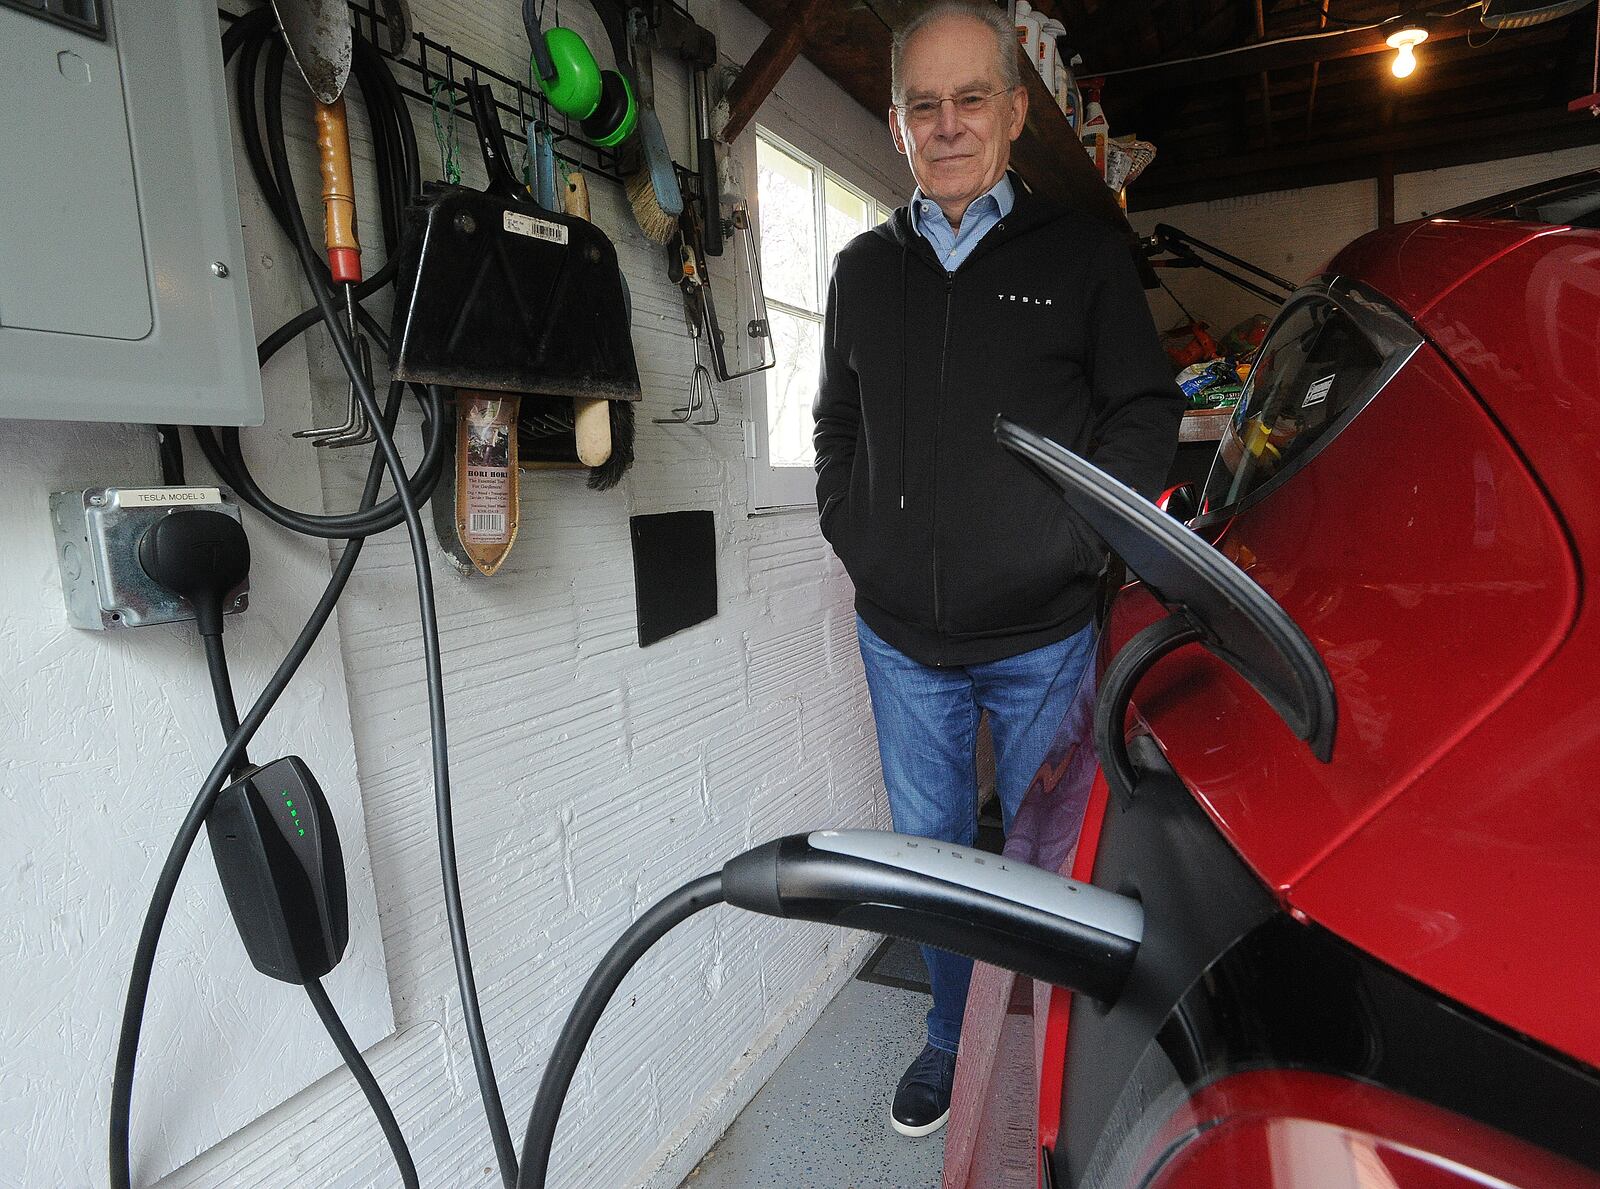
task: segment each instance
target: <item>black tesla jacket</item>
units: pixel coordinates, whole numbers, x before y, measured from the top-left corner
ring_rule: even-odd
[[[1048,484],[994,442],[993,421],[1001,413],[1056,440],[1148,496],[1157,495],[1173,459],[1183,403],[1162,350],[1126,243],[1112,229],[1031,194],[1015,179],[1015,207],[981,240],[955,273],[947,273],[902,206],[885,224],[856,238],[838,255],[828,293],[819,393],[814,406],[820,526],[855,582],[858,614],[888,643],[926,665],[965,665],[997,660],[1065,639],[1090,621],[1103,544]]]

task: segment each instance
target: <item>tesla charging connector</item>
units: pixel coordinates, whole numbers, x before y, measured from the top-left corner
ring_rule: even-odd
[[[639,916],[610,949],[580,993],[549,1057],[525,1134],[516,1189],[543,1189],[562,1106],[582,1055],[602,1013],[627,973],[655,942],[692,914],[721,901],[766,915],[873,930],[951,950],[1114,1003],[1128,977],[1143,937],[1144,913],[1138,901],[996,855],[922,838],[865,830],[823,831],[778,839],[729,860],[721,870],[680,887]]]
[[[727,903],[755,912],[874,931],[953,951],[1112,1003],[1120,992],[1143,935],[1143,911],[1138,901],[997,855],[933,840],[868,830],[824,830],[775,840],[731,859],[722,869],[722,887]]]

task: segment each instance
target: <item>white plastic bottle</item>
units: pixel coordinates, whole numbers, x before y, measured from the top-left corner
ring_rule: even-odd
[[[1058,60],[1056,99],[1066,116],[1069,127],[1077,132],[1083,117],[1083,99],[1076,77],[1076,68],[1082,65],[1082,59],[1080,55],[1073,54],[1069,60]]]
[[[1109,124],[1100,102],[1100,80],[1096,79],[1086,84],[1083,89],[1085,104],[1082,121],[1078,129],[1078,133],[1101,176],[1105,177],[1107,148],[1110,136]]]
[[[1015,22],[1019,42],[1028,60],[1034,63],[1037,69],[1041,34],[1045,18],[1033,9],[1028,0],[1018,0],[1016,7]]]
[[[1047,89],[1056,97],[1059,106],[1059,80],[1063,65],[1059,60],[1057,38],[1066,32],[1065,26],[1056,18],[1049,18],[1043,22],[1039,41],[1037,62]]]

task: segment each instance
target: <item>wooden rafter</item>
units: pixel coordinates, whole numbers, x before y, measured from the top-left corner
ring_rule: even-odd
[[[1321,63],[1320,59],[1312,62],[1310,84],[1306,110],[1305,133],[1309,137],[1313,121],[1317,89],[1319,81]],[[1331,0],[1322,0],[1318,23],[1318,31],[1325,29],[1328,21]]]
[[[729,90],[725,99],[726,115],[715,132],[719,140],[730,144],[743,131],[779,80],[802,50],[809,24],[823,6],[824,0],[798,0],[787,7],[782,17],[772,25],[767,36],[752,55]]]
[[[1272,148],[1274,143],[1270,78],[1267,70],[1263,68],[1259,75],[1261,105],[1265,147]],[[1257,41],[1265,40],[1265,18],[1263,0],[1254,0],[1254,21]]]
[[[1260,46],[1249,46],[1221,56],[1182,56],[1167,63],[1157,62],[1132,74],[1114,75],[1119,89],[1144,90],[1192,86],[1326,61],[1392,51],[1385,43],[1389,30],[1383,27],[1332,34],[1320,39],[1271,42]],[[1481,30],[1479,13],[1475,9],[1438,20],[1431,26],[1429,44],[1462,37]]]

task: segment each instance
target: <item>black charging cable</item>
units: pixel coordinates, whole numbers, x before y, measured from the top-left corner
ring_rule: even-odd
[[[448,760],[447,732],[436,608],[427,543],[416,500],[408,485],[405,470],[388,427],[380,423],[378,405],[328,288],[317,281],[318,258],[302,218],[290,219],[294,242],[327,328],[357,397],[374,425],[378,446],[401,504],[413,557],[426,665],[438,840],[447,914],[458,984],[479,1087],[504,1184],[510,1189],[517,1179],[517,1164],[484,1033],[467,938],[455,851]],[[268,127],[281,126],[281,90],[269,86],[264,97]],[[279,177],[287,176],[289,168],[283,138],[279,136],[268,139],[272,164]],[[281,42],[274,42],[268,52],[268,75],[281,74],[285,51]]]
[[[243,765],[246,748],[315,643],[345,589],[365,542],[357,537],[347,544],[322,594],[301,631],[213,765],[180,826],[162,866],[148,904],[132,962],[118,1038],[109,1121],[108,1172],[112,1189],[131,1189],[131,1121],[132,1097],[139,1042],[160,938],[187,858],[222,788],[235,770]],[[375,502],[383,474],[383,459],[372,456],[359,506],[370,509]],[[392,425],[399,412],[401,393],[392,389],[384,415],[384,425]]]
[[[209,676],[225,740],[230,739],[240,729],[222,635],[202,636],[202,643],[205,649]],[[246,768],[250,766],[248,755],[241,751],[238,761],[238,768]]]
[[[217,710],[226,739],[238,733],[239,725],[223,641],[223,621],[226,601],[248,578],[251,558],[248,538],[239,520],[225,512],[201,508],[177,508],[150,525],[140,537],[137,553],[141,568],[154,582],[189,602],[196,615],[196,627],[206,653],[207,665]],[[239,768],[249,766],[248,757],[242,749],[236,761]]]
[[[348,1032],[319,980],[313,980],[305,984],[306,993],[329,1035],[361,1089],[380,1125],[398,1166],[405,1189],[419,1189],[418,1174],[402,1132],[381,1087],[365,1062],[360,1050]]]
[[[418,505],[431,496],[445,465],[444,402],[440,389],[412,387],[424,404],[425,456],[415,475],[407,476],[392,439],[393,420],[381,418],[371,389],[333,305],[330,276],[311,244],[294,189],[283,137],[282,88],[287,52],[267,10],[257,10],[236,21],[224,36],[224,59],[241,54],[236,80],[246,151],[270,208],[293,242],[316,301],[315,313],[328,329],[379,443],[372,466],[387,465],[397,490],[381,504],[366,499],[355,512],[329,516],[300,513],[273,502],[252,479],[239,448],[237,430],[197,431],[196,438],[209,461],[245,501],[281,525],[312,536],[350,539],[353,547],[361,537],[405,521],[412,544],[427,664],[437,831],[447,913],[463,1015],[479,1087],[504,1184],[509,1189],[516,1177],[515,1153],[491,1063],[468,946],[455,852],[437,616]],[[362,295],[388,282],[397,267],[396,249],[403,206],[418,190],[415,142],[402,95],[377,52],[359,37],[355,44],[354,74],[371,116],[380,182],[382,217],[389,262],[357,290]],[[304,313],[273,334],[257,350],[262,362],[312,322]],[[366,327],[382,345],[385,336],[364,311],[358,311]],[[391,405],[404,387],[392,384]]]
[[[155,426],[158,446],[158,458],[163,486],[183,486],[185,482],[185,470],[183,450],[178,426],[170,424],[159,424]]]
[[[248,538],[240,522],[225,512],[185,507],[169,513],[146,530],[139,541],[138,556],[142,568],[153,581],[187,600],[195,611],[197,631],[204,646],[218,717],[226,740],[232,740],[241,730],[223,639],[224,614],[228,598],[247,578],[251,559]],[[318,979],[303,984],[312,1006],[365,1096],[389,1144],[406,1189],[418,1189],[419,1183],[414,1163],[391,1107]],[[239,749],[232,774],[240,775],[252,766],[243,747]]]
[[[546,1066],[525,1134],[516,1189],[544,1189],[556,1128],[570,1085],[584,1051],[602,1015],[624,977],[656,942],[674,927],[704,909],[725,902],[721,872],[705,875],[673,891],[639,917],[612,946],[584,986],[567,1019]]]
[[[284,146],[281,92],[287,52],[268,9],[257,9],[236,20],[223,36],[224,61],[240,55],[236,79],[244,145],[259,186],[279,225],[293,241],[317,304],[273,332],[257,349],[261,364],[319,319],[327,327],[378,440],[362,498],[354,512],[334,514],[306,514],[276,503],[256,482],[245,462],[236,429],[194,429],[197,442],[215,471],[247,503],[283,527],[311,536],[349,541],[315,611],[207,777],[174,841],[153,893],[137,947],[124,1010],[112,1096],[110,1155],[112,1189],[129,1187],[131,1097],[138,1043],[159,939],[184,862],[228,775],[242,765],[246,746],[305,657],[345,587],[366,536],[406,522],[412,545],[427,664],[436,818],[445,901],[464,1020],[479,1087],[504,1185],[510,1189],[516,1178],[516,1158],[489,1055],[468,947],[455,852],[436,609],[418,506],[431,497],[447,465],[444,396],[438,387],[409,386],[422,408],[424,455],[415,472],[407,476],[392,437],[406,385],[391,383],[386,410],[381,411],[332,303],[331,276],[312,248],[296,196]],[[403,96],[377,51],[357,37],[353,73],[369,112],[379,179],[381,220],[389,262],[355,291],[363,298],[393,280],[403,209],[420,191],[415,139]],[[387,343],[382,328],[358,305],[359,321],[382,347]],[[379,503],[377,493],[385,466],[396,485],[395,494]]]

